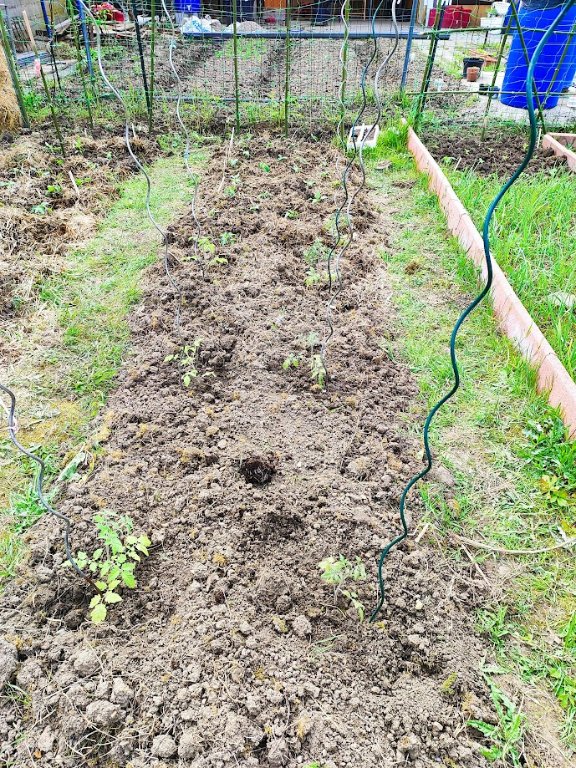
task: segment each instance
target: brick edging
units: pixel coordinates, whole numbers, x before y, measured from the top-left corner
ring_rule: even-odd
[[[494,274],[492,292],[493,307],[500,330],[512,340],[527,360],[536,368],[538,390],[548,392],[550,405],[560,408],[563,420],[569,430],[572,437],[576,437],[576,385],[537,325],[515,293],[499,266],[493,258]],[[418,169],[429,176],[431,188],[436,194],[447,219],[448,228],[457,238],[467,254],[481,270],[482,278],[487,277],[483,241],[471,218],[436,161],[414,131],[408,128],[408,147],[415,159]]]

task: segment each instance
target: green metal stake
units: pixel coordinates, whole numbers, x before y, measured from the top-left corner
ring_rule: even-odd
[[[481,140],[484,141],[488,120],[488,116],[493,96],[495,84],[501,63],[512,22],[512,15],[510,15],[507,26],[504,30],[500,46],[498,52],[494,73],[488,94],[488,98],[483,120],[483,126],[481,134]]]
[[[38,60],[40,73],[44,90],[50,109],[53,123],[58,139],[63,157],[66,157],[66,153],[63,139],[53,100],[48,85],[40,59],[39,53],[30,24],[26,10],[22,9],[22,16],[27,33],[36,59]]]
[[[30,124],[24,101],[23,93],[19,77],[16,63],[14,59],[4,18],[3,12],[0,10],[0,37],[6,58],[22,119],[22,123],[25,128],[29,128]]]
[[[237,17],[237,3],[240,0],[232,0],[233,32],[233,48],[234,70],[235,96],[235,115],[236,131],[239,132],[240,128],[240,109],[239,86],[238,53]]]
[[[347,73],[347,66],[349,43],[350,0],[344,0],[343,11],[343,17],[345,22],[344,29],[344,35],[342,47],[342,62],[340,88],[339,98],[340,102],[340,109],[339,132],[340,140],[344,149],[346,149],[346,135],[345,124],[346,108],[345,104]]]
[[[151,9],[151,25],[150,58],[150,85],[149,110],[148,132],[151,133],[153,128],[153,115],[154,93],[155,58],[155,47],[156,25],[156,0],[151,0],[150,11]]]
[[[438,43],[438,37],[441,24],[444,14],[444,4],[437,3],[433,29],[430,34],[430,47],[424,72],[420,95],[419,95],[415,110],[414,125],[417,130],[425,105],[427,92],[435,59]]]
[[[66,9],[70,18],[72,34],[76,51],[78,69],[80,76],[85,103],[87,108],[90,127],[93,138],[95,134],[92,110],[83,66],[82,53],[82,49],[80,43],[79,26],[77,18],[75,15],[72,0],[66,0]]]
[[[291,9],[290,0],[287,0],[286,15],[286,38],[285,61],[285,83],[284,106],[284,133],[287,138],[289,131],[289,110],[290,88],[291,47]]]

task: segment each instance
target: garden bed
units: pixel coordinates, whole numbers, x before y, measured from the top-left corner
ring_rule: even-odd
[[[344,290],[334,313],[335,333],[326,351],[330,379],[325,389],[310,370],[325,328],[326,252],[340,191],[334,167],[343,160],[326,145],[261,137],[235,145],[227,162],[218,148],[203,173],[200,197],[201,239],[195,248],[195,224],[187,214],[170,229],[173,271],[184,297],[177,333],[174,291],[159,265],[149,270],[144,297],[131,316],[133,350],[92,441],[95,468],[78,476],[58,506],[74,520],[73,549],[92,552],[97,546],[92,516],[103,510],[133,518],[136,531],[152,538],[150,554],[137,569],[138,587],[109,609],[108,621],[97,627],[86,621],[91,590],[64,568],[61,535],[55,520],[44,518],[29,533],[30,558],[4,592],[0,613],[9,683],[2,705],[2,760],[19,765],[33,754],[37,765],[199,766],[358,766],[455,764],[477,768],[487,764],[479,751],[480,732],[466,725],[468,719],[495,721],[480,669],[484,646],[474,633],[472,610],[484,597],[486,586],[474,567],[456,565],[414,538],[393,555],[386,568],[387,597],[378,623],[360,622],[357,608],[320,579],[319,563],[329,556],[363,560],[369,577],[352,585],[367,612],[375,604],[375,561],[381,547],[399,531],[397,503],[405,480],[419,467],[419,444],[407,436],[410,404],[418,391],[406,367],[387,353],[396,328],[386,270],[378,254],[393,224],[364,191],[354,208],[355,237],[343,262]],[[252,484],[241,470],[260,462],[274,470],[268,483]],[[186,344],[194,350],[192,364],[179,365]]]

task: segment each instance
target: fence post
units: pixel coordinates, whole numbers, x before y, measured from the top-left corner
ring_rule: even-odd
[[[413,0],[412,3],[409,31],[406,43],[406,49],[400,87],[401,92],[405,90],[408,72],[410,58],[415,25],[417,17],[417,13],[419,6],[419,0]],[[391,1],[396,2],[396,0]]]
[[[435,6],[436,12],[434,21],[434,25],[431,32],[431,40],[429,52],[424,72],[421,90],[416,106],[414,124],[417,130],[426,102],[426,98],[435,59],[438,43],[438,37],[445,11],[446,3],[439,0]]]
[[[237,20],[237,4],[240,0],[232,0],[233,32],[233,51],[234,73],[235,103],[235,117],[236,131],[239,132],[240,128],[240,114],[239,91],[238,49]]]
[[[79,29],[78,30],[79,23],[74,11],[72,0],[66,0],[66,8],[70,19],[72,35],[76,51],[78,71],[80,77],[85,101],[88,113],[88,117],[92,135],[94,136],[94,124],[92,112],[85,75],[83,70],[82,53],[80,42]]]
[[[287,0],[286,13],[286,36],[285,41],[286,45],[285,52],[285,82],[284,105],[284,129],[285,135],[287,138],[289,131],[289,110],[290,88],[291,45],[291,0]]]

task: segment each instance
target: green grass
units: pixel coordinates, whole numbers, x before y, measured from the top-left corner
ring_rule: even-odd
[[[516,292],[547,338],[572,377],[576,379],[576,270],[574,266],[574,242],[576,235],[576,186],[574,174],[562,167],[528,176],[522,176],[512,188],[498,209],[492,231],[492,251]],[[471,171],[458,171],[445,161],[444,167],[456,192],[471,215],[476,225],[480,228],[487,205],[504,182],[495,176],[483,177]]]
[[[466,322],[457,341],[457,353],[462,373],[461,390],[437,415],[430,435],[435,461],[444,465],[454,477],[453,489],[432,480],[419,486],[425,508],[425,520],[444,538],[453,558],[466,558],[461,548],[450,549],[450,535],[461,534],[497,547],[534,549],[555,544],[562,535],[576,535],[576,446],[569,442],[560,419],[535,388],[535,374],[508,341],[499,335],[489,304],[481,305]],[[403,149],[402,130],[384,131],[378,150],[369,156],[371,183],[378,189],[383,211],[390,207],[395,210],[389,245],[381,252],[392,281],[397,312],[402,329],[396,341],[384,340],[389,353],[407,361],[419,384],[421,395],[410,423],[422,424],[427,410],[451,386],[452,376],[448,353],[448,338],[458,314],[478,291],[476,271],[456,241],[448,233],[436,197],[428,191],[426,180],[415,171],[411,158]],[[507,580],[503,596],[489,604],[479,615],[479,629],[492,639],[500,669],[513,672],[520,684],[541,684],[557,701],[565,716],[559,730],[566,749],[576,749],[576,621],[574,617],[574,596],[576,592],[576,565],[573,550],[559,550],[546,554],[512,558],[516,573]],[[472,549],[479,566],[496,555]],[[476,202],[476,216],[481,216],[486,206],[483,197]],[[391,166],[382,172],[374,167],[385,158]],[[509,730],[493,734],[501,743]],[[508,753],[508,764],[515,764]]]
[[[18,382],[19,415],[22,426],[20,437],[26,446],[34,446],[47,463],[47,486],[60,470],[64,452],[70,458],[86,438],[89,423],[105,402],[125,355],[129,339],[127,314],[140,296],[141,272],[159,257],[159,237],[146,215],[144,198],[145,182],[139,174],[122,185],[121,193],[93,238],[85,247],[68,254],[65,270],[45,280],[40,286],[37,310],[30,318],[31,331],[19,368],[12,372],[11,379]],[[32,488],[35,472],[34,463],[15,454],[8,440],[0,440],[0,483],[10,502],[0,513],[0,582],[13,576],[23,549],[20,536],[42,513]],[[167,223],[191,196],[191,189],[180,157],[159,159],[150,169],[152,184],[151,208],[160,223]],[[44,346],[44,336],[48,331],[56,342]],[[198,153],[193,161],[202,159]]]

